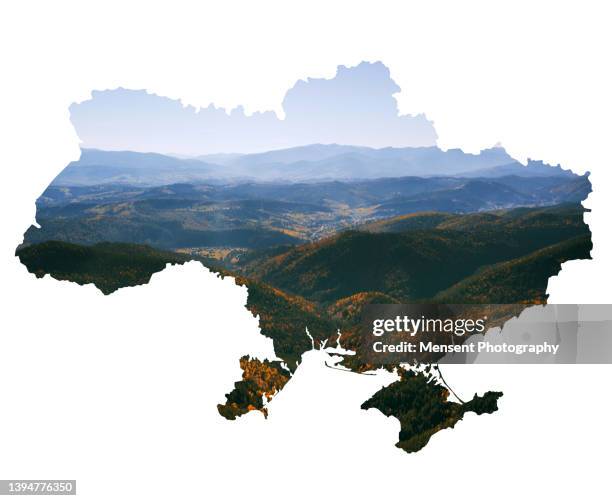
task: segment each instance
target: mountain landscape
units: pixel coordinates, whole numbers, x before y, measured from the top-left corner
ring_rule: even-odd
[[[84,151],[79,162],[70,164],[43,193],[37,203],[37,219],[41,228],[31,227],[25,235],[25,244],[56,240],[88,245],[100,242],[129,242],[170,250],[191,248],[210,249],[257,249],[312,242],[369,222],[426,211],[462,214],[518,207],[536,207],[581,202],[592,189],[588,177],[535,163],[524,166],[510,164],[507,154],[500,148],[491,149],[478,156],[464,154],[458,150],[443,152],[436,148],[396,148],[376,149],[333,145],[313,145],[305,147],[253,155],[229,156],[226,165],[218,166],[195,159],[182,159],[147,153]],[[345,175],[338,174],[337,167],[347,160],[347,154],[368,166],[361,171],[353,165]],[[383,175],[385,158],[399,163],[389,171],[390,177]],[[310,172],[308,181],[298,180],[291,173],[295,167],[303,174]],[[246,173],[264,180],[246,180]],[[427,172],[427,176],[416,176],[413,172]],[[276,176],[273,181],[266,180],[269,174]],[[461,171],[462,175],[450,175],[454,171]]]
[[[356,352],[343,358],[343,369],[361,372],[375,368],[360,359],[359,327],[364,306],[375,303],[390,304],[430,303],[453,304],[534,304],[546,302],[547,279],[557,274],[567,259],[589,259],[592,246],[581,203],[592,189],[588,178],[534,161],[523,167],[497,147],[472,156],[457,150],[443,151],[435,147],[378,149],[336,145],[312,145],[248,155],[208,155],[196,158],[180,158],[152,153],[84,150],[80,160],[69,165],[37,200],[37,225],[28,229],[16,254],[31,273],[84,284],[93,283],[107,295],[122,287],[143,284],[167,265],[196,260],[222,276],[230,276],[249,289],[247,308],[258,317],[261,333],[273,340],[277,361],[241,358],[242,378],[219,407],[220,414],[230,420],[255,409],[267,414],[266,403],[283,387],[300,364],[303,354],[314,346],[333,345],[342,336],[342,347]],[[493,391],[464,403],[448,403],[448,390],[434,380],[434,373],[399,369],[400,379],[364,402],[364,408],[376,407],[387,415],[396,415],[402,424],[398,446],[410,453],[422,448],[436,431],[453,426],[467,412],[495,412],[500,394]]]
[[[291,182],[306,181],[370,179],[413,176],[426,177],[449,176],[472,177],[498,177],[509,175],[531,177],[572,176],[568,171],[534,162],[525,167],[515,161],[500,147],[483,150],[479,155],[467,154],[457,149],[444,151],[436,147],[374,148],[328,144],[316,144],[280,150],[250,154],[227,154],[207,155],[190,158],[167,155],[126,151],[109,151],[83,149],[79,160],[68,165],[51,184],[62,186],[89,186],[103,184],[123,184],[145,186],[218,180],[229,181],[244,180],[264,182],[279,181]]]

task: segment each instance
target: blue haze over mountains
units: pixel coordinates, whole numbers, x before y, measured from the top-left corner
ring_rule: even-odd
[[[181,158],[155,153],[142,153],[127,151],[105,151],[83,149],[80,160],[69,164],[52,183],[58,185],[128,184],[150,186],[183,182],[229,181],[290,182],[308,182],[326,180],[354,180],[411,176],[426,177],[443,176],[495,178],[505,176],[533,177],[572,176],[571,172],[532,161],[526,167],[512,159],[503,148],[490,148],[477,155],[467,154],[458,149],[443,151],[437,147],[399,148],[386,148],[378,149],[354,146],[316,144],[288,149],[242,155],[207,155],[194,158]]]
[[[235,248],[257,248],[313,241],[374,221],[427,211],[461,214],[505,209],[581,203],[592,189],[588,178],[532,160],[524,167],[498,146],[471,155],[458,149],[444,151],[437,147],[435,128],[424,115],[400,115],[394,96],[400,89],[382,63],[362,63],[353,68],[339,67],[334,77],[299,80],[283,99],[284,120],[272,112],[246,114],[241,107],[229,111],[211,106],[198,110],[174,100],[139,91],[121,89],[93,93],[93,99],[71,106],[71,118],[83,145],[80,159],[70,164],[57,176],[37,201],[37,219],[42,228],[31,228],[26,235],[26,243],[56,240],[87,244],[107,241],[141,243],[164,249],[225,246]]]
[[[499,147],[487,149],[476,155],[453,149],[444,152],[436,146],[437,135],[432,123],[423,115],[401,115],[394,95],[401,90],[383,63],[363,62],[354,67],[339,66],[333,78],[308,78],[297,82],[286,94],[282,103],[283,120],[271,111],[247,115],[242,107],[226,110],[213,105],[199,109],[143,91],[120,89],[92,93],[92,99],[71,107],[71,119],[83,144],[81,158],[67,166],[52,183],[38,204],[57,203],[57,186],[81,187],[114,186],[119,194],[127,186],[137,187],[145,195],[147,188],[180,184],[215,186],[216,200],[236,196],[292,202],[289,196],[299,197],[294,201],[322,204],[347,203],[352,206],[379,205],[377,211],[453,210],[461,212],[527,205],[532,206],[581,201],[590,191],[589,178],[576,176],[568,171],[533,161],[524,167]],[[210,196],[210,190],[199,188],[199,197]]]
[[[501,148],[492,148],[475,155],[456,150],[443,151],[436,147],[374,149],[366,147],[318,144],[254,154],[180,158],[154,153],[83,150],[80,161],[71,163],[54,181],[38,201],[39,208],[49,208],[39,216],[59,216],[88,208],[91,203],[99,204],[158,199],[180,205],[209,204],[239,204],[250,216],[266,204],[281,204],[283,212],[341,212],[341,205],[354,209],[368,207],[368,218],[374,219],[426,211],[465,213],[523,206],[530,207],[582,202],[591,190],[589,178],[538,162],[530,162],[525,166],[515,161]],[[353,223],[359,223],[363,213],[354,211]],[[343,218],[343,225],[352,223]]]

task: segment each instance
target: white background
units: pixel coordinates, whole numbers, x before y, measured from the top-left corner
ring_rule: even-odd
[[[156,275],[151,284],[104,297],[92,287],[33,278],[14,258],[14,249],[35,217],[34,200],[68,162],[78,157],[78,139],[69,121],[68,105],[88,98],[93,89],[141,88],[194,105],[246,106],[247,111],[279,109],[284,93],[299,77],[332,77],[336,66],[381,59],[403,91],[397,98],[402,113],[425,112],[435,123],[441,148],[460,147],[472,153],[501,141],[513,157],[541,159],[582,173],[590,169],[595,190],[586,203],[595,246],[592,262],[573,262],[548,284],[552,302],[610,303],[612,185],[609,142],[611,109],[610,16],[605,2],[393,2],[214,2],[131,3],[105,2],[17,2],[3,4],[0,15],[1,86],[0,107],[2,176],[0,252],[0,478],[77,478],[80,499],[306,499],[311,497],[369,499],[457,496],[477,499],[580,495],[606,499],[609,474],[610,366],[448,367],[444,376],[463,397],[490,389],[503,390],[499,413],[488,416],[469,415],[453,429],[437,433],[423,451],[409,456],[394,447],[400,424],[376,411],[359,411],[359,404],[385,382],[381,379],[328,370],[322,352],[310,352],[292,381],[270,406],[269,420],[253,413],[233,423],[221,419],[215,408],[240,374],[237,362],[242,353],[269,354],[272,346],[257,333],[257,323],[243,307],[247,292],[193,264]]]

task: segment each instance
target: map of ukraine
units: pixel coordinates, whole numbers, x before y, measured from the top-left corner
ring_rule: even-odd
[[[16,254],[31,273],[98,287],[106,295],[122,287],[148,283],[153,273],[193,260],[249,289],[246,307],[259,319],[260,333],[273,341],[276,360],[262,360],[246,355],[239,360],[243,375],[217,407],[221,416],[231,420],[254,410],[267,415],[267,404],[285,386],[299,366],[304,353],[316,347],[334,348],[341,356],[336,368],[361,373],[382,369],[396,374],[397,380],[371,396],[362,406],[397,418],[401,425],[397,446],[410,453],[423,448],[435,432],[454,426],[466,412],[492,413],[503,393],[491,390],[466,402],[453,400],[434,358],[423,364],[372,364],[364,360],[359,332],[364,306],[371,304],[545,304],[548,279],[559,272],[564,261],[590,258],[591,238],[581,203],[592,190],[588,177],[538,162],[517,163],[499,146],[474,154],[437,148],[434,126],[423,116],[400,115],[393,95],[400,90],[382,63],[363,63],[353,68],[339,67],[334,78],[301,80],[285,95],[282,120],[273,112],[246,114],[241,107],[229,112],[213,106],[198,110],[143,91],[116,90],[94,93],[92,99],[71,108],[72,121],[84,145],[80,159],[66,166],[37,200],[37,226],[29,227]]]

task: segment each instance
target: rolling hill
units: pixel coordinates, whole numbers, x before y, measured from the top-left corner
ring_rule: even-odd
[[[100,243],[93,246],[84,246],[55,241],[47,241],[42,243],[17,249],[16,255],[29,271],[39,278],[47,274],[58,280],[67,280],[81,285],[92,283],[105,294],[109,294],[123,287],[147,284],[153,274],[162,270],[169,264],[181,264],[188,260],[187,256],[157,250],[147,246],[117,243]]]
[[[547,298],[546,290],[549,278],[557,275],[561,269],[561,264],[569,260],[590,258],[590,253],[592,246],[589,236],[585,235],[558,243],[536,251],[524,256],[487,267],[476,273],[460,281],[449,288],[437,294],[434,298],[435,302],[454,304],[463,302],[478,303],[508,304],[518,302],[538,302],[545,303]]]
[[[582,236],[587,240],[590,232],[582,219],[583,208],[576,206],[562,206],[557,208],[537,209],[521,209],[489,214],[452,215],[448,214],[427,214],[399,218],[364,226],[377,231],[348,231],[321,241],[292,248],[282,253],[248,262],[242,272],[260,281],[319,303],[328,304],[359,293],[381,293],[405,302],[425,301],[478,272],[484,267],[508,261],[512,263],[502,269],[511,275],[511,267],[522,263],[515,260],[550,246]],[[568,259],[588,258],[586,247],[561,247],[556,257],[562,260],[565,251]],[[531,288],[522,294],[507,293],[509,302],[540,298],[545,291],[545,287],[537,295]],[[389,228],[402,231],[380,231]]]

